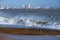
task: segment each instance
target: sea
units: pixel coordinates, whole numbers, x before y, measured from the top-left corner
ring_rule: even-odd
[[[6,34],[2,34],[0,37],[0,39],[5,40],[60,40],[60,36],[59,35],[57,36],[47,36],[49,35],[38,36],[26,35],[16,35]],[[1,36],[2,36],[2,37],[1,38]]]
[[[0,27],[5,28],[43,28],[44,30],[44,28],[48,29],[52,30],[50,29],[55,30],[60,30],[60,12],[55,13],[49,12],[51,13],[17,13],[13,12],[15,13],[11,12],[8,12],[0,11]],[[3,36],[9,39],[16,40],[60,40],[60,36],[59,35],[55,36],[50,36],[46,35],[42,36],[38,36],[26,35],[16,35],[8,34],[4,34]],[[33,24],[38,21],[45,21],[49,23],[46,24],[44,24],[40,25],[42,24],[36,25]],[[3,38],[1,35],[0,36],[1,37]]]
[[[9,12],[0,11],[0,27],[4,27],[13,28],[11,27],[18,28],[47,28],[50,29],[48,28],[52,29],[56,29],[60,30],[60,12],[55,12],[43,13],[21,13]],[[38,21],[42,22],[40,21],[44,22],[48,22],[45,24],[36,24]]]

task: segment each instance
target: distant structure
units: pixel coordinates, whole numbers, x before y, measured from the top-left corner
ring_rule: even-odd
[[[28,6],[27,4],[25,8],[29,9],[32,8],[30,4],[28,4]]]
[[[0,9],[4,9],[4,7],[0,6]]]
[[[28,9],[32,8],[30,4],[25,5],[27,6],[23,5],[22,4],[22,8],[24,8]]]
[[[20,8],[15,7],[11,8],[13,7],[1,6],[0,4],[0,9],[56,9],[60,9],[60,8],[52,7],[46,6],[48,7],[38,7],[40,6],[36,7],[32,7],[30,4],[30,3],[26,5],[22,5],[22,7],[21,8],[19,7]]]

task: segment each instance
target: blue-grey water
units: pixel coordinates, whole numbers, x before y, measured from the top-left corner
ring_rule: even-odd
[[[59,13],[54,13],[56,14],[52,13],[53,14],[48,13],[18,13],[6,12],[2,12],[4,11],[0,12],[0,27],[6,27],[10,28],[8,27],[15,28],[42,28],[40,27],[45,28],[49,29],[49,28],[56,29],[56,28],[60,30],[60,26],[59,27],[55,27],[56,25],[60,25],[60,15]],[[0,37],[4,38],[1,36],[3,36],[7,39],[16,40],[60,40],[60,36],[46,36],[48,35],[43,36],[39,36],[25,35],[16,35],[8,34],[4,34],[4,35],[0,35]],[[37,27],[39,26],[31,26],[27,25],[29,24],[29,22],[27,22],[28,24],[25,24],[22,22],[18,20],[22,20],[20,19],[27,20],[33,20],[34,21],[39,20],[43,20],[48,22],[50,23],[46,24],[47,25],[43,27],[41,26]],[[25,26],[26,25],[28,26]],[[51,30],[52,29],[50,29],[50,30]]]
[[[43,20],[49,22],[48,24],[45,25],[47,26],[43,25],[48,28],[53,28],[54,29],[55,28],[60,29],[60,13],[53,13],[55,14],[49,13],[51,14],[47,13],[15,13],[7,12],[9,13],[4,12],[0,12],[0,25],[1,23],[0,27],[11,27],[19,28],[23,27],[28,28],[24,25],[22,24],[25,24],[21,22],[20,24],[19,19],[22,19],[27,20],[25,19],[32,20]],[[13,7],[19,7],[20,9],[21,5],[25,4],[23,5],[28,5],[26,4],[30,3],[32,7],[39,7],[37,6],[42,7],[60,7],[60,0],[23,0],[25,1],[21,0],[12,0],[14,1],[10,0],[0,0],[0,5],[4,6]],[[12,34],[8,35],[9,34],[5,35],[7,37],[4,39],[9,38],[7,39],[18,40],[60,40],[60,37],[54,36],[31,36],[27,35],[29,36],[25,35],[10,35]],[[1,36],[1,33],[0,36],[1,37],[3,38],[4,35]],[[56,27],[57,24],[59,27]],[[33,27],[32,25],[31,27]],[[16,25],[17,24],[19,25]],[[18,26],[19,27],[17,27],[17,26]]]
[[[14,39],[17,40],[60,40],[60,36],[38,36],[26,35],[5,35],[6,38],[14,40]]]
[[[54,13],[56,12],[52,13],[54,12],[47,13],[19,13],[7,12],[0,11],[0,26],[3,27],[11,27],[9,26],[16,28],[36,28],[34,27],[39,28],[45,28],[58,29],[60,30],[60,12],[59,12]],[[49,22],[47,24],[43,25],[37,25],[33,24],[37,21],[44,21]]]

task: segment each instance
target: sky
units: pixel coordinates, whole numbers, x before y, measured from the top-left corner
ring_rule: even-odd
[[[48,7],[46,6],[55,7],[60,7],[60,0],[0,0],[0,5],[12,7],[19,7],[23,5],[23,4],[26,5],[30,3],[32,5],[30,6],[37,7],[37,6],[44,7]]]

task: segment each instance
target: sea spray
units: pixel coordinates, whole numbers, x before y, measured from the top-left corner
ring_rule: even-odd
[[[33,16],[26,17],[28,16],[24,17],[26,16],[20,16],[18,15],[12,18],[8,18],[1,16],[0,17],[0,25],[1,23],[0,27],[1,25],[10,27],[11,25],[13,27],[14,25],[17,29],[17,25],[20,29],[20,26],[23,26],[24,24],[24,27],[29,27],[30,25],[30,27],[34,28],[34,27],[41,28],[47,28],[56,29],[60,29],[60,23],[52,22],[48,22],[47,24],[43,24],[35,25],[35,23],[37,20],[41,20],[40,19],[38,19],[34,20],[36,18],[40,18],[36,16],[33,17]],[[41,21],[42,20],[43,20],[42,18]],[[44,20],[44,21],[45,21],[46,20]],[[33,27],[32,27],[32,26],[33,26]]]

